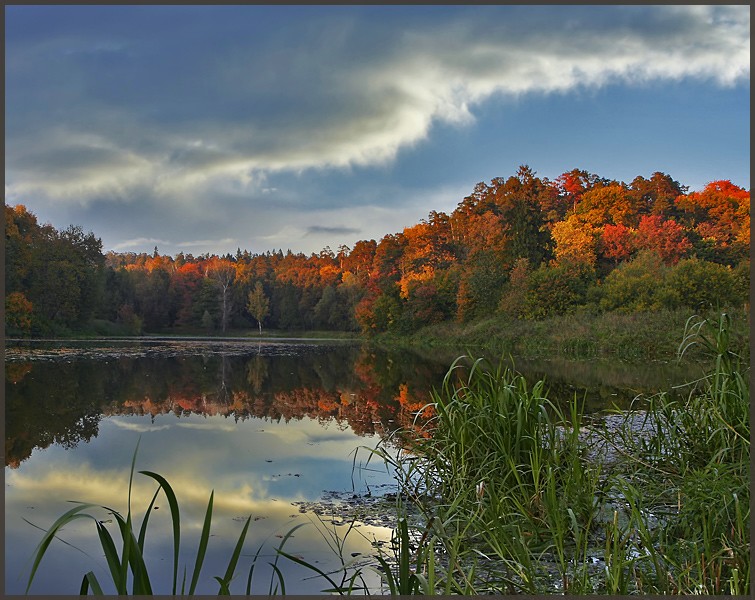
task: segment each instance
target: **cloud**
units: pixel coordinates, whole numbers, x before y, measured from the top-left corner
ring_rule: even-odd
[[[27,12],[20,6],[9,11],[6,50],[6,199],[14,203],[33,197],[45,202],[87,206],[117,203],[153,213],[159,207],[186,223],[206,223],[208,239],[174,245],[236,243],[243,214],[251,215],[250,233],[261,239],[359,233],[364,218],[325,220],[343,225],[312,225],[311,213],[290,216],[290,223],[268,215],[277,208],[317,209],[314,193],[292,189],[303,172],[384,168],[395,163],[400,152],[423,142],[438,123],[463,128],[474,122],[479,105],[492,98],[579,92],[616,84],[641,85],[660,80],[677,81],[689,78],[729,87],[749,80],[749,6],[343,7],[245,7],[150,7],[46,7]],[[328,208],[338,209],[366,203],[348,194],[328,196]],[[140,236],[132,231],[130,240],[115,242],[113,249],[133,247]],[[398,203],[388,195],[372,203]]]
[[[129,248],[138,248],[143,247],[146,245],[169,245],[171,242],[161,239],[140,237],[126,240],[122,242],[117,243],[112,246],[112,250],[117,251],[123,251]]]
[[[130,431],[134,431],[142,433],[160,431],[170,429],[172,425],[161,425],[159,426],[152,424],[140,422],[131,423],[126,421],[112,420],[112,424],[116,427]]]
[[[309,226],[307,228],[305,236],[320,234],[333,235],[358,235],[362,230],[358,228],[337,226]]]
[[[240,241],[235,238],[225,238],[221,239],[209,239],[190,241],[185,241],[176,243],[175,246],[182,248],[197,248],[223,246],[236,244]]]

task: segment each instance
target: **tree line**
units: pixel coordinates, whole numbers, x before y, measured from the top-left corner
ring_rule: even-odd
[[[665,309],[740,306],[749,302],[749,191],[724,180],[709,183],[703,190],[692,192],[666,174],[655,171],[648,180],[639,175],[629,185],[574,168],[552,180],[538,177],[528,166],[521,166],[514,176],[478,183],[450,214],[432,211],[425,220],[378,240],[364,240],[309,255],[280,250],[254,254],[238,249],[235,255],[174,255],[102,252],[102,240],[74,225],[60,232],[48,224],[41,225],[23,205],[6,206],[6,335],[29,335],[75,332],[96,324],[99,332],[132,333],[171,331],[225,332],[231,329],[332,330],[409,333],[424,325],[453,320],[467,322],[499,313],[517,319],[540,319],[579,310],[633,312]]]

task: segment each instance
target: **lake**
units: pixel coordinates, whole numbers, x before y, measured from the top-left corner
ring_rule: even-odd
[[[259,551],[251,592],[265,595],[273,591],[275,550],[292,528],[302,523],[283,548],[325,571],[339,566],[333,540],[348,533],[342,555],[365,560],[392,535],[390,513],[373,502],[383,494],[394,490],[390,474],[367,451],[398,430],[422,425],[414,416],[429,400],[429,389],[439,387],[451,363],[464,350],[424,351],[390,350],[359,342],[264,339],[143,339],[129,340],[6,342],[5,594],[24,593],[34,549],[46,528],[72,506],[67,500],[93,502],[127,513],[129,468],[138,442],[136,470],[150,470],[165,476],[175,489],[181,511],[182,542],[180,563],[190,577],[208,498],[214,489],[214,509],[210,542],[197,593],[217,594],[216,576],[222,576],[245,519],[251,515],[252,521],[231,592],[243,593],[253,556]],[[585,399],[586,412],[598,412],[613,404],[625,408],[637,394],[665,390],[699,375],[695,369],[668,364],[627,365],[616,361],[516,361],[516,368],[533,381],[545,376],[551,399],[566,402],[575,395]],[[108,571],[92,521],[81,520],[67,526],[45,556],[30,592],[36,594],[77,594],[84,572],[93,570],[107,592]],[[161,494],[150,519],[145,554],[155,593],[170,593],[172,574],[172,539],[168,505]],[[326,580],[282,557],[278,561],[289,594],[318,594],[328,586]],[[139,524],[157,486],[151,478],[135,474],[131,507]],[[351,509],[366,511],[355,528],[349,528]],[[379,589],[378,574],[367,583]],[[96,518],[109,521],[104,510]],[[400,435],[389,443],[400,444]]]

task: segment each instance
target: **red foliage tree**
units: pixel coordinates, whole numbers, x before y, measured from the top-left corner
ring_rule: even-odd
[[[646,215],[641,218],[636,237],[636,248],[652,250],[658,253],[666,264],[675,264],[682,258],[688,254],[692,246],[682,227],[672,219],[664,219],[659,215]]]

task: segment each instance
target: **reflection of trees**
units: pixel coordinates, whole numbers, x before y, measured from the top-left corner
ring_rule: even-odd
[[[70,362],[6,362],[6,465],[16,466],[30,455],[35,447],[43,448],[56,443],[70,448],[97,435],[100,418],[115,415],[185,416],[191,414],[220,415],[242,421],[251,418],[289,421],[307,418],[351,428],[357,435],[385,435],[400,429],[419,429],[432,412],[426,408],[415,428],[415,416],[430,400],[429,390],[440,385],[449,363],[406,352],[385,350],[369,346],[318,348],[286,354],[220,355],[161,357],[124,357],[106,360],[74,360]],[[594,363],[553,364],[525,364],[522,371],[528,379],[545,377],[553,399],[583,397],[585,382],[590,382],[588,408],[616,399],[622,383],[636,393],[669,389],[656,379],[670,377],[669,372],[655,370],[656,380],[637,381],[637,370],[609,365],[602,370]]]
[[[268,375],[268,370],[267,368],[268,362],[265,357],[261,356],[258,354],[249,360],[247,364],[247,374],[246,379],[255,395],[260,393]]]
[[[276,356],[261,354],[250,356],[209,355],[165,358],[125,357],[108,361],[82,360],[70,362],[6,363],[6,464],[16,466],[31,454],[32,449],[56,443],[69,447],[97,436],[100,418],[116,415],[148,415],[152,417],[169,414],[179,417],[191,414],[220,415],[242,421],[251,418],[289,421],[310,418],[324,423],[334,421],[342,428],[350,427],[357,435],[385,434],[401,426],[410,426],[413,419],[411,408],[425,403],[413,390],[425,391],[442,378],[446,365],[436,364],[426,368],[406,358],[386,358],[384,351],[339,347],[328,350]]]
[[[68,369],[62,365],[54,365],[49,369],[46,377],[34,377],[35,368],[30,363],[6,364],[6,398],[5,407],[6,429],[5,446],[6,466],[16,467],[31,454],[35,447],[44,448],[54,443],[69,448],[97,436],[101,412],[93,409],[91,394],[105,395],[106,391],[103,381],[93,373],[82,374],[78,377],[66,377],[62,374]],[[58,398],[66,398],[62,403]],[[50,392],[55,389],[55,396]]]

